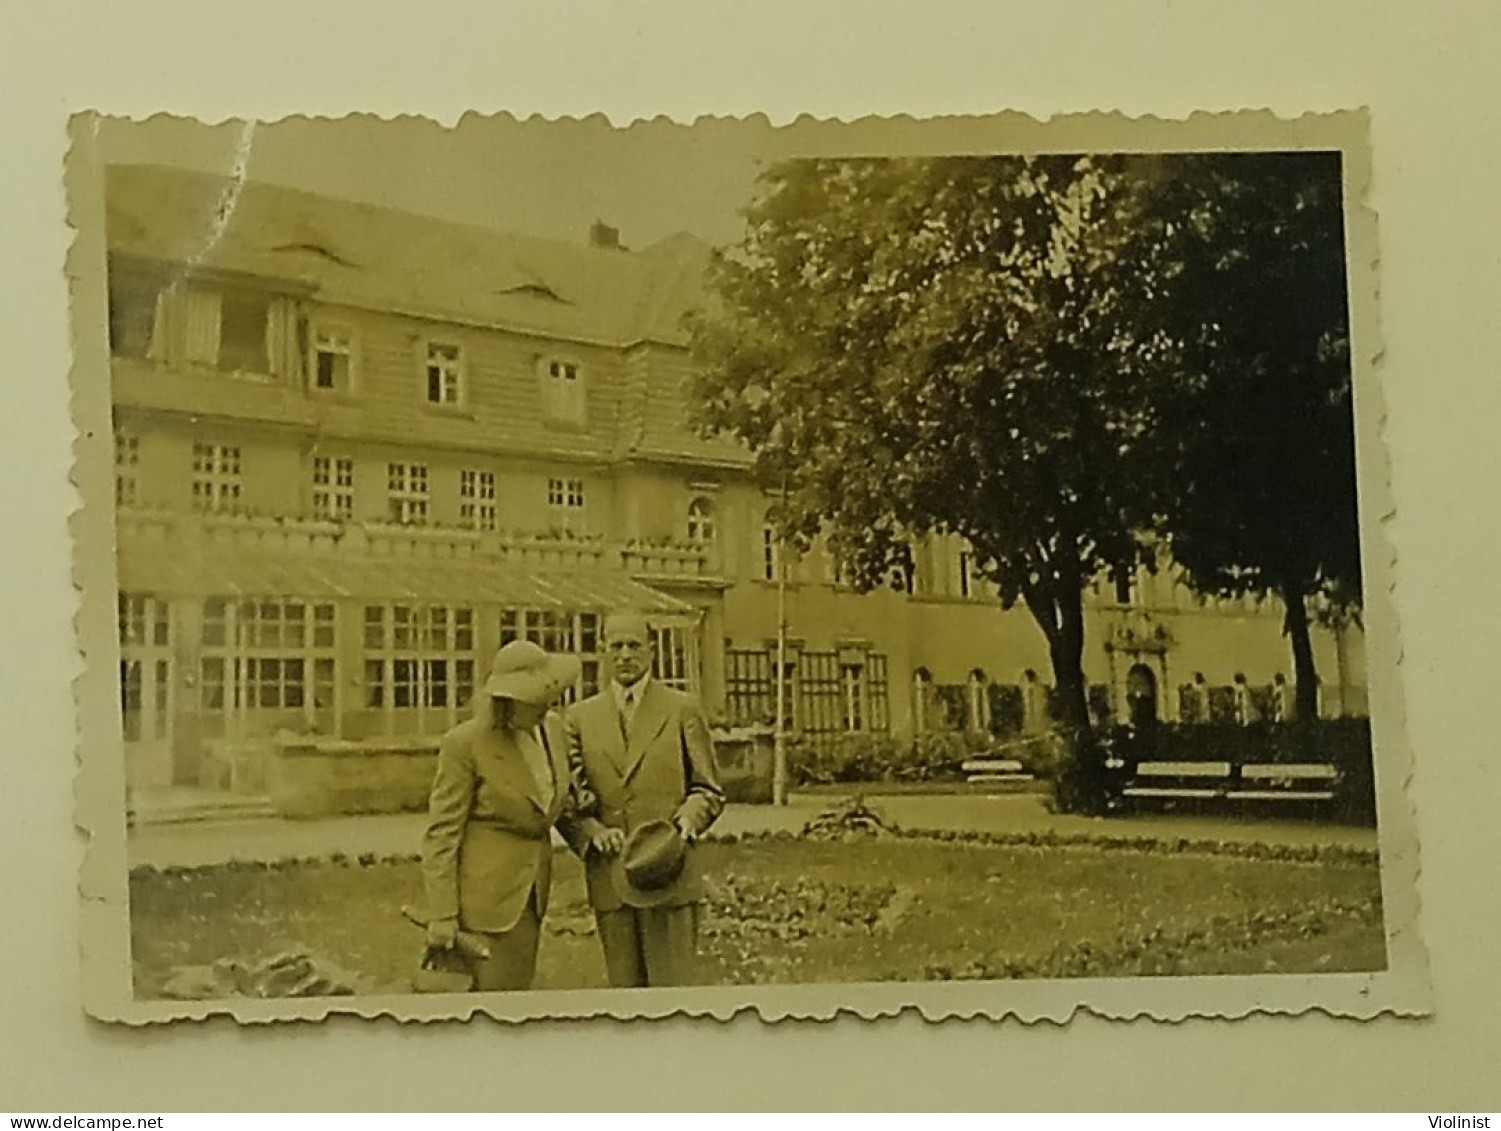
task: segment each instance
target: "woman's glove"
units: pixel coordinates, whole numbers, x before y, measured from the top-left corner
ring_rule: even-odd
[[[453,948],[457,940],[458,934],[458,922],[456,918],[447,918],[430,921],[426,927],[428,947],[438,950],[448,950]]]

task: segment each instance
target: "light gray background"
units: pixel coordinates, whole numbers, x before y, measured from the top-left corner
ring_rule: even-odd
[[[331,2],[238,6],[169,2],[113,6],[94,0],[8,13],[3,102],[4,397],[0,492],[7,532],[0,679],[5,734],[0,905],[7,909],[0,1108],[26,1110],[624,1107],[1177,1107],[1500,1108],[1496,876],[1501,795],[1490,728],[1497,563],[1497,296],[1501,291],[1494,188],[1501,170],[1494,52],[1501,12],[1489,3],[1242,2],[912,3],[761,3],[549,4],[545,18],[493,4]],[[1319,1017],[1162,1025],[1078,1020],[1064,1028],[897,1022],[766,1027],[760,1023],[571,1024],[508,1030],[486,1023],[438,1029],[356,1021],[250,1031],[221,1023],[132,1032],[87,1023],[78,1006],[74,882],[79,846],[70,833],[73,710],[67,682],[78,666],[70,635],[67,347],[62,170],[67,113],[85,107],[142,115],[164,109],[203,116],[421,112],[449,121],[466,109],[688,118],[704,113],[790,116],[1111,109],[1176,117],[1198,110],[1269,106],[1284,114],[1366,104],[1373,110],[1374,204],[1381,215],[1384,365],[1396,515],[1392,520],[1423,861],[1423,929],[1432,953],[1438,1017],[1430,1022],[1342,1023]]]

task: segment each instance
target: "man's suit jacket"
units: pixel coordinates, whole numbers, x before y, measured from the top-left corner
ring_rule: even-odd
[[[463,929],[484,932],[506,932],[518,923],[535,889],[539,916],[545,914],[551,883],[552,844],[550,831],[572,804],[566,733],[560,716],[550,712],[543,724],[553,781],[552,798],[545,803],[522,752],[506,732],[497,732],[484,713],[455,727],[443,739],[430,798],[429,821],[421,850],[428,916],[437,919],[457,916]]]
[[[597,799],[597,813],[565,818],[558,827],[573,849],[585,860],[590,903],[598,911],[615,911],[627,903],[612,881],[609,859],[588,851],[589,838],[603,827],[619,828],[628,835],[646,821],[675,820],[695,837],[707,829],[724,809],[724,794],[719,781],[709,729],[701,708],[692,697],[651,679],[637,706],[627,739],[617,703],[609,688],[567,709],[566,724],[570,765],[577,781]],[[685,905],[702,899],[702,886],[694,851],[690,846],[686,866],[663,905]]]

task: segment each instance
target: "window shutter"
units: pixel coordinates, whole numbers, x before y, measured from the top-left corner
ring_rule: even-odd
[[[266,328],[266,352],[271,375],[278,377],[287,377],[295,373],[292,335],[287,332],[292,314],[292,305],[285,297],[276,297],[268,305]]]

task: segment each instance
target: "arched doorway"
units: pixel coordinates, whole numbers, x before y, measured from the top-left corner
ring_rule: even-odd
[[[1126,693],[1130,725],[1137,728],[1151,726],[1158,721],[1157,677],[1147,665],[1138,663],[1130,669],[1127,676]]]

